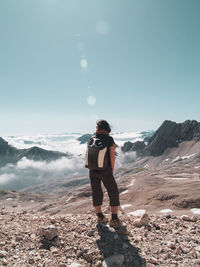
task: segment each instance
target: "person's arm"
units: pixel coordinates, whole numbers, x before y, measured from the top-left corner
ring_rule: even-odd
[[[114,145],[110,147],[110,158],[112,170],[114,172],[115,158],[115,145]]]

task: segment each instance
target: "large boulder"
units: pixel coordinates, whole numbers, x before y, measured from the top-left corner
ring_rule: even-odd
[[[40,228],[39,233],[41,237],[45,237],[48,240],[52,240],[56,237],[58,236],[58,228],[52,225],[48,225],[50,226],[44,226]]]

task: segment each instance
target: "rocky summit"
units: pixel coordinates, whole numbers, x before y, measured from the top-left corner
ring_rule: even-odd
[[[57,216],[55,215],[44,215],[33,210],[30,212],[24,211],[18,213],[10,212],[2,212],[0,216],[1,231],[0,232],[0,266],[26,267],[29,266],[52,266],[65,267],[69,266],[84,267],[101,266],[106,267],[119,266],[123,267],[128,266],[132,267],[173,266],[187,267],[191,266],[195,267],[200,265],[200,216],[186,216],[162,215],[158,216],[152,215],[143,215],[139,217],[122,214],[120,217],[127,230],[125,234],[120,232],[109,226],[109,223],[105,225],[100,225],[96,223],[96,218],[93,211],[89,210],[83,214],[65,214]],[[109,216],[105,210],[104,213]]]
[[[172,121],[166,120],[148,140],[147,146],[143,141],[138,141],[134,143],[128,142],[126,142],[122,148],[122,151],[125,152],[136,151],[138,155],[138,156],[145,155],[154,156],[158,156],[162,155],[167,148],[178,147],[178,146],[181,142],[193,140],[198,141],[200,141],[200,122],[198,122],[194,120],[186,120],[185,122],[181,123],[177,123]]]
[[[158,156],[162,154],[165,150],[166,149],[172,147],[177,147],[181,142],[185,141],[189,141],[193,139],[197,141],[200,141],[200,122],[198,122],[194,120],[186,120],[186,121],[182,123],[178,123],[166,120],[163,123],[149,140],[146,150],[150,155],[154,156]]]

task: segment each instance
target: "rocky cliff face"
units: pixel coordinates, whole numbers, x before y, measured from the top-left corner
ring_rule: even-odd
[[[162,154],[165,150],[167,148],[173,147],[177,147],[180,143],[184,141],[188,141],[194,139],[199,142],[200,138],[200,122],[198,122],[194,120],[186,120],[186,121],[182,123],[178,123],[166,120],[163,123],[149,140],[147,147],[145,149],[147,153],[153,156],[158,156]]]
[[[168,148],[177,147],[181,142],[193,140],[200,141],[200,122],[198,122],[194,120],[186,120],[186,121],[182,123],[178,123],[171,121],[167,120],[163,122],[163,123],[152,136],[149,140],[147,145],[144,144],[144,142],[137,142],[133,143],[129,142],[125,143],[122,149],[123,152],[134,151],[138,152],[139,155],[145,155],[158,156],[162,155],[164,151]]]
[[[144,155],[144,150],[146,146],[145,142],[141,141],[138,141],[133,143],[129,141],[127,143],[126,141],[123,147],[122,146],[122,151],[124,152],[128,152],[135,151],[137,154],[137,156],[141,156]]]
[[[19,150],[18,150],[15,148],[9,145],[4,139],[0,137],[0,167],[1,167],[7,164],[8,163],[16,163],[17,161],[17,159],[19,155]]]

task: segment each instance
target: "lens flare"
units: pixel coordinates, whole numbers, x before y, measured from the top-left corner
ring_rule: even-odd
[[[96,100],[95,96],[89,96],[88,95],[87,100],[88,105],[92,106],[95,105],[96,101]]]
[[[107,21],[103,20],[101,20],[97,22],[96,25],[96,32],[101,35],[105,35],[109,34],[110,30],[110,27]]]
[[[80,64],[82,68],[87,68],[88,63],[86,59],[81,59]]]

